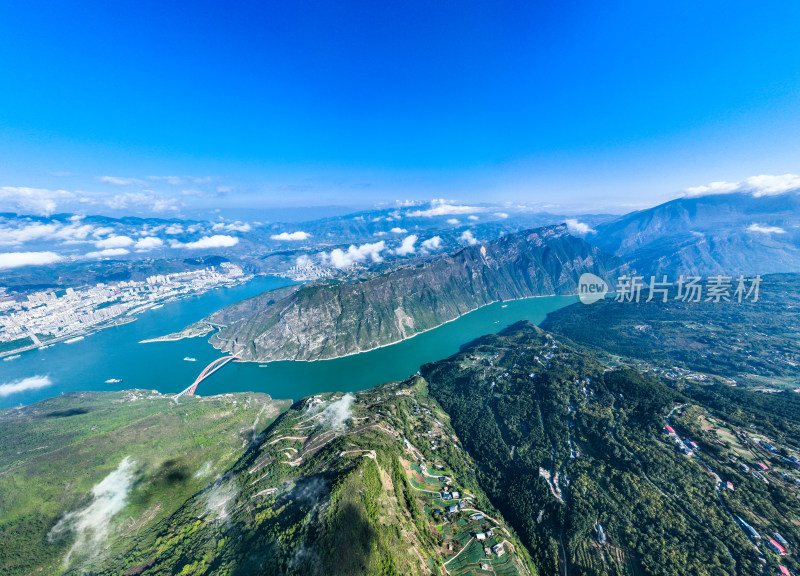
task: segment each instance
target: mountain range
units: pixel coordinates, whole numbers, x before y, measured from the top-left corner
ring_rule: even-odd
[[[357,282],[312,284],[276,294],[267,293],[227,308],[211,316],[209,322],[226,325],[209,339],[214,346],[248,360],[263,361],[286,360],[320,360],[348,355],[396,342],[437,326],[490,303],[536,296],[575,293],[580,275],[589,271],[607,279],[620,263],[581,239],[569,234],[565,226],[554,226],[509,235],[481,245],[476,244],[447,255]]]
[[[100,576],[222,575],[389,576],[448,574],[455,576],[567,574],[579,575],[704,576],[774,574],[780,566],[799,569],[793,546],[800,540],[797,466],[800,402],[789,388],[769,394],[728,386],[713,378],[700,385],[697,373],[677,378],[652,371],[656,364],[631,367],[629,358],[608,355],[523,322],[468,344],[455,356],[420,367],[419,375],[352,394],[324,393],[290,403],[252,392],[176,399],[153,391],[65,394],[31,406],[0,410],[0,538],[0,571],[8,575],[93,574]],[[780,536],[791,553],[781,557],[772,552],[768,541]],[[623,308],[617,317],[626,325],[637,320]]]
[[[791,192],[770,196],[759,196],[741,192],[681,198],[644,210],[634,212],[596,226],[585,238],[602,249],[623,259],[639,272],[650,274],[759,274],[800,271],[800,192]]]

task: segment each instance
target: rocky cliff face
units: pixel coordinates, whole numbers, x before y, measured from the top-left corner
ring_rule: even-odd
[[[263,295],[220,312],[213,320],[231,323],[211,338],[212,344],[225,351],[236,353],[246,360],[261,361],[290,360],[320,360],[344,356],[400,341],[493,302],[543,295],[575,293],[579,275],[587,271],[608,278],[608,272],[617,265],[616,260],[580,239],[569,235],[562,225],[510,235],[484,245],[472,246],[435,260],[356,283],[312,285],[275,296]]]

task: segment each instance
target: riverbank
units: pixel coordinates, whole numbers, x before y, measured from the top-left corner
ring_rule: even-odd
[[[289,361],[292,362],[322,362],[341,359],[373,352],[385,348],[397,345],[410,340],[416,337],[433,331],[441,328],[453,322],[456,322],[474,313],[486,308],[500,304],[504,308],[510,303],[518,302],[542,298],[567,297],[573,297],[577,299],[577,295],[565,295],[550,294],[546,295],[538,295],[509,300],[497,300],[472,309],[456,317],[424,330],[419,331],[409,336],[369,348],[331,357],[310,359],[298,359],[297,357],[289,359],[240,359],[240,362],[247,362],[264,364]],[[209,341],[210,345],[216,349],[226,353],[236,353],[236,352],[217,345],[220,339],[215,341]]]
[[[93,326],[87,329],[42,341],[38,344],[33,343],[26,346],[6,351],[0,352],[0,358],[6,357],[36,349],[43,349],[60,342],[65,342],[77,338],[82,338],[103,330],[124,325],[136,321],[136,317],[124,317],[122,318],[115,318],[105,323]]]
[[[173,342],[183,340],[183,339],[203,337],[214,331],[217,327],[208,323],[201,322],[190,325],[178,332],[172,333],[159,337],[142,340],[138,343],[142,344],[160,342]]]

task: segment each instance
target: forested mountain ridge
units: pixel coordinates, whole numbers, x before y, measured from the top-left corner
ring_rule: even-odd
[[[222,350],[235,353],[245,360],[263,361],[284,360],[314,360],[340,357],[396,342],[437,326],[490,303],[534,296],[575,293],[578,279],[583,272],[592,272],[606,279],[619,265],[618,261],[580,239],[569,235],[565,226],[554,226],[510,235],[482,245],[469,246],[453,254],[355,283],[310,285],[273,297],[269,293],[238,304],[209,317],[210,322],[228,325],[210,338],[211,343]]]
[[[628,368],[612,368],[588,349],[521,322],[496,335],[483,337],[452,358],[423,366],[421,372],[477,466],[476,478],[492,501],[517,530],[543,573],[581,575],[615,574],[743,576],[775,572],[781,563],[797,570],[795,557],[778,558],[766,544],[777,533],[790,542],[800,541],[800,483],[794,471],[800,403],[744,390],[731,397],[727,386],[689,386]],[[752,540],[745,523],[761,535]]]

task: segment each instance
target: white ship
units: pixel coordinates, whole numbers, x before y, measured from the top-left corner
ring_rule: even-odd
[[[22,355],[17,354],[16,355],[12,355],[5,358],[3,360],[7,362],[7,361],[11,361],[16,359],[20,357]]]
[[[78,336],[78,337],[73,338],[63,341],[68,344],[77,342],[82,340],[86,337],[82,336]]]
[[[113,384],[122,382],[122,379],[112,378],[105,381],[106,384]]]
[[[188,356],[183,358],[184,361],[193,362],[195,362],[197,358],[189,357]]]

